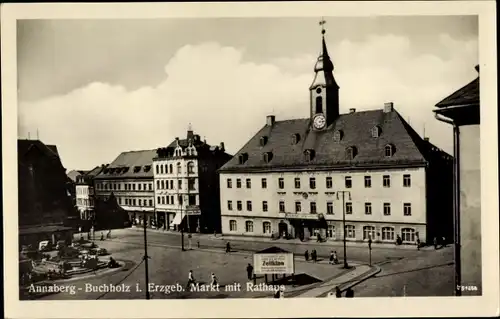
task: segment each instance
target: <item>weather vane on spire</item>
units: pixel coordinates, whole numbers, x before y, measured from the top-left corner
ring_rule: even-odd
[[[326,23],[326,22],[322,16],[320,23],[319,21],[319,25],[320,25],[322,30],[321,31],[322,34],[324,35],[326,31],[325,32],[324,26]]]

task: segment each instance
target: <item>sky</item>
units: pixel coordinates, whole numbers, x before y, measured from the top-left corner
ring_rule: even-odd
[[[176,137],[185,137],[189,125],[210,144],[216,145],[223,141],[229,154],[234,154],[264,125],[266,115],[275,114],[277,120],[309,117],[309,88],[314,76],[313,68],[321,48],[321,30],[318,18],[181,18],[134,20],[18,20],[17,32],[18,88],[18,138],[37,137],[45,143],[57,145],[64,166],[68,169],[90,169],[98,165],[111,162],[123,151],[152,149],[168,145]],[[384,102],[394,102],[394,107],[421,135],[425,134],[437,146],[452,154],[452,136],[451,127],[434,119],[435,104],[478,76],[474,67],[478,62],[478,16],[380,16],[376,17],[324,17],[328,50],[335,67],[334,75],[340,87],[340,111],[345,114],[351,108],[361,111],[383,108]]]

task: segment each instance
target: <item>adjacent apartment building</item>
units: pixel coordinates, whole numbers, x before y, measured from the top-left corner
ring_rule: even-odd
[[[182,228],[189,232],[220,232],[221,228],[219,181],[217,170],[232,157],[225,152],[224,142],[217,146],[212,146],[201,140],[202,139],[189,128],[185,139],[177,138],[167,146],[156,151],[156,156],[153,160],[156,207],[156,219],[159,227],[178,230]]]
[[[454,237],[456,246],[456,268],[458,277],[457,286],[461,283],[465,285],[472,284],[478,287],[478,290],[468,291],[457,290],[457,294],[468,295],[481,295],[482,272],[481,253],[481,189],[480,136],[480,83],[478,74],[477,78],[436,104],[436,118],[453,126],[454,141],[455,175],[454,191],[456,222],[456,232]],[[475,69],[479,74],[479,65]]]
[[[92,220],[95,216],[95,200],[94,179],[98,174],[102,172],[106,165],[102,165],[96,167],[87,173],[76,176],[76,206],[80,215],[80,220]]]
[[[394,242],[399,235],[404,243],[410,243],[432,241],[433,237],[451,236],[452,227],[452,157],[430,143],[428,139],[420,137],[395,109],[393,103],[387,103],[375,110],[358,112],[354,108],[345,114],[340,114],[339,88],[333,74],[334,66],[330,59],[323,35],[321,53],[314,67],[314,79],[309,88],[310,101],[309,106],[310,116],[306,118],[276,121],[275,116],[268,116],[263,127],[220,169],[222,234],[249,236],[284,236],[305,240],[319,236],[332,240],[342,240],[345,232],[347,240],[358,241],[371,239],[377,242]],[[343,215],[345,211],[345,229],[343,229]]]
[[[143,225],[145,221],[147,226],[155,226],[154,201],[154,195],[153,180],[154,176],[152,167],[153,163],[153,159],[156,155],[156,150],[143,150],[135,151],[123,152],[94,178],[95,184],[94,191],[98,199],[107,200],[113,194],[119,206],[128,211],[130,221],[135,225]]]

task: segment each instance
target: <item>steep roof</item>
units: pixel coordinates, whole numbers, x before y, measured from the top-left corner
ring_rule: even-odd
[[[463,105],[474,104],[479,104],[480,96],[480,87],[479,76],[476,79],[466,85],[450,95],[438,103],[437,102],[436,107],[442,108],[443,107]]]
[[[310,119],[299,119],[280,121],[275,122],[272,126],[265,126],[247,142],[239,152],[219,170],[223,171],[260,170],[276,170],[288,168],[306,169],[311,168],[342,168],[356,166],[384,166],[402,164],[406,165],[411,164],[424,165],[426,161],[421,145],[423,140],[402,118],[393,108],[392,111],[377,110],[356,112],[340,115],[325,131],[314,131],[310,129]],[[348,147],[355,147],[356,156],[350,160],[346,156]],[[391,145],[395,153],[390,157],[385,157],[385,149],[386,145]],[[372,137],[371,130],[378,125],[380,131],[379,137]],[[304,152],[311,149],[314,154],[311,160],[307,161]],[[272,156],[270,162],[265,162],[263,156],[264,152],[271,152]],[[292,144],[292,138],[295,133],[300,138],[296,144]],[[239,156],[246,153],[246,160],[240,165]],[[337,131],[341,132],[341,138],[339,142],[334,139]],[[261,147],[261,137],[267,138],[265,145]]]
[[[95,178],[97,179],[120,178],[146,178],[148,177],[153,178],[153,172],[152,167],[153,159],[156,155],[156,150],[143,150],[139,151],[130,151],[121,153],[118,157],[98,174]]]
[[[53,145],[49,145],[45,144],[39,140],[26,140],[18,139],[18,156],[20,159],[26,155],[31,149],[35,148],[39,149],[45,155],[51,157],[55,157],[59,158],[58,149],[57,151],[57,146]]]
[[[71,170],[71,171],[67,173],[68,178],[72,180],[70,181],[76,182],[78,176],[82,176],[88,173],[90,171],[80,170]]]

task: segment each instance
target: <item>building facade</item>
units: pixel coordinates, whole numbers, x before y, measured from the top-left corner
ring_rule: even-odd
[[[123,152],[94,178],[94,190],[96,195],[96,199],[105,201],[109,199],[112,193],[119,206],[128,212],[131,223],[135,225],[139,225],[156,226],[154,211],[153,168],[152,170],[153,159],[156,155],[156,150],[144,150],[140,151],[135,151]]]
[[[315,76],[310,88],[310,118],[276,121],[274,116],[268,116],[264,125],[227,164],[220,169],[222,228],[224,234],[251,236],[275,236],[305,239],[318,237],[342,241],[344,234],[344,212],[346,239],[356,241],[371,239],[376,242],[394,242],[398,236],[406,243],[426,242],[436,236],[451,236],[452,158],[416,133],[395,109],[393,103],[387,103],[377,110],[358,112],[353,108],[346,114],[339,114],[339,88],[333,75],[333,68],[323,36],[322,51],[314,68]]]
[[[98,166],[93,169],[85,174],[80,175],[76,177],[76,187],[75,191],[76,195],[76,206],[80,215],[80,220],[90,220],[94,218],[95,210],[95,200],[94,179],[107,165],[101,165],[103,166]]]
[[[153,159],[156,208],[156,217],[159,227],[178,230],[182,228],[189,232],[219,232],[221,228],[220,223],[219,182],[217,170],[232,157],[225,152],[224,143],[219,146],[210,146],[189,128],[185,139],[176,138],[168,147],[157,149],[157,156]]]
[[[482,272],[481,251],[481,183],[480,144],[480,83],[478,77],[438,103],[435,111],[437,119],[453,125],[454,142],[455,171],[455,221],[456,225],[454,238],[456,254],[457,286],[461,283],[467,285],[472,283],[479,288],[473,291],[457,291],[458,294],[467,295],[481,295]],[[479,66],[475,66],[478,73],[479,73]]]

